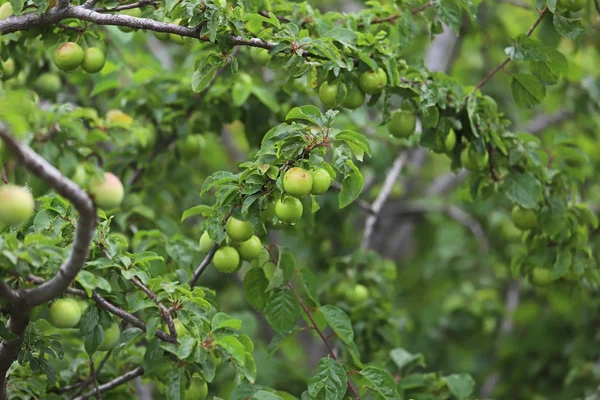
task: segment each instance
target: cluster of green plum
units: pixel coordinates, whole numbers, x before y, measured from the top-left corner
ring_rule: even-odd
[[[105,66],[105,54],[103,50],[97,47],[89,47],[84,51],[76,42],[66,42],[59,46],[54,53],[54,61],[57,67],[63,71],[69,72],[74,70],[80,66],[85,71],[89,73],[97,73]]]
[[[325,168],[319,168],[309,171],[299,167],[292,167],[283,175],[283,185],[284,193],[282,197],[275,202],[269,202],[260,215],[264,223],[272,221],[275,216],[282,222],[292,224],[296,222],[302,217],[304,210],[301,199],[309,194],[318,195],[325,193],[329,188],[332,182],[331,176]],[[237,271],[241,266],[241,261],[251,261],[257,258],[260,253],[262,245],[261,241],[254,233],[254,229],[250,222],[231,217],[227,221],[225,227],[230,245],[222,246],[214,253],[213,264],[219,272],[230,273]],[[208,252],[215,242],[205,230],[200,239],[200,248],[202,252]]]
[[[261,240],[254,234],[254,229],[248,221],[241,220],[231,217],[227,220],[226,227],[226,231],[231,245],[220,247],[215,253],[213,259],[213,264],[218,271],[226,273],[231,273],[237,271],[241,266],[241,261],[251,261],[258,257],[262,246]],[[205,230],[200,239],[200,247],[202,252],[208,252],[215,242]]]
[[[384,69],[380,68],[376,71],[370,70],[363,73],[356,79],[354,79],[341,104],[344,107],[350,109],[356,109],[363,105],[365,100],[366,94],[375,95],[380,93],[387,84],[387,76]],[[336,81],[329,82],[325,81],[319,88],[318,94],[321,101],[326,108],[334,108],[337,104],[337,98],[340,84]]]
[[[54,301],[50,306],[48,312],[48,317],[51,324],[55,327],[61,329],[67,329],[74,328],[79,324],[81,317],[90,305],[88,301],[82,300],[77,300],[70,298],[62,298]],[[104,339],[98,348],[99,351],[109,351],[118,344],[120,336],[120,329],[118,324],[113,321],[110,327],[104,331]]]
[[[35,205],[33,196],[31,192],[25,188],[20,186],[9,184],[0,187],[0,224],[15,226],[21,225],[29,219],[33,213]],[[94,179],[89,183],[88,192],[98,207],[105,209],[112,209],[118,207],[121,203],[124,197],[124,189],[122,184],[118,177],[111,173],[105,173],[103,179]]]

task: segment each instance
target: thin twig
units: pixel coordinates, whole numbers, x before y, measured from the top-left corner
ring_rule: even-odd
[[[158,299],[157,295],[150,290],[147,286],[136,277],[135,276],[131,278],[131,282],[142,290],[146,295],[148,297],[153,300],[160,310],[161,316],[166,323],[170,332],[171,337],[177,338],[177,334],[171,314],[168,308],[161,303]]]
[[[381,210],[388,198],[396,181],[402,170],[406,159],[406,153],[403,152],[397,156],[385,179],[382,189],[371,207],[373,213],[366,219],[364,234],[361,248],[368,249],[370,245],[370,241]]]
[[[117,12],[119,11],[140,8],[147,5],[153,5],[157,4],[156,0],[140,0],[140,1],[133,3],[120,5],[109,9],[107,8],[99,8],[93,10],[101,13],[106,12]]]
[[[331,347],[328,342],[327,339],[323,333],[319,328],[310,311],[300,296],[291,282],[287,282],[286,286],[287,285],[291,290],[298,300],[303,310],[309,319],[312,325],[312,327],[318,334],[328,351],[330,356],[335,360],[341,363],[340,361]],[[347,379],[347,385],[353,396],[355,400],[359,400],[359,396],[357,390],[353,386],[348,376]]]
[[[201,263],[197,268],[194,273],[189,283],[189,287],[194,287],[197,283],[200,277],[206,268],[212,260],[218,248],[218,244],[214,243],[209,250],[207,254]]]
[[[481,89],[498,71],[503,70],[506,65],[511,61],[511,57],[507,57],[501,64],[488,73],[488,75],[480,82],[475,86],[473,90]],[[529,37],[540,23],[546,13],[550,9],[546,5],[540,12],[539,16],[530,28],[526,35]]]
[[[109,390],[117,387],[134,379],[139,376],[141,376],[144,374],[144,370],[142,367],[138,367],[118,377],[107,383],[100,385],[98,388],[91,391],[82,396],[78,397],[73,400],[86,400],[98,394]]]
[[[91,300],[95,302],[97,306],[102,308],[125,321],[145,332],[146,328],[146,323],[140,319],[108,301],[97,293],[93,291],[92,292]],[[170,343],[176,343],[176,339],[173,338],[168,334],[161,330],[157,330],[155,334],[157,338]],[[66,292],[73,295],[87,299],[89,299],[86,291],[69,287]],[[33,275],[29,275],[28,280],[35,284],[43,284],[44,280],[41,278]]]
[[[64,393],[70,391],[74,389],[79,389],[71,397],[75,397],[79,395],[92,381],[92,375],[85,380],[68,386],[66,386],[61,388],[56,391],[59,393]],[[96,369],[95,368],[96,375],[99,374],[112,352],[112,348],[111,350],[107,351]]]
[[[97,393],[97,400],[102,400],[102,396],[100,391],[98,387],[98,385],[96,373],[94,366],[94,362],[92,357],[91,355],[89,356],[90,362],[90,375],[93,381],[95,389]]]

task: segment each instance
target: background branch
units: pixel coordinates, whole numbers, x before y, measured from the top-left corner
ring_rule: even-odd
[[[382,188],[371,208],[373,214],[367,217],[365,224],[364,234],[361,247],[364,249],[369,249],[372,234],[382,208],[390,195],[394,184],[395,184],[406,160],[406,153],[401,153],[396,158],[386,177]]]
[[[142,367],[138,367],[122,375],[107,383],[100,385],[96,388],[82,396],[76,398],[73,400],[86,400],[97,395],[98,394],[109,390],[128,382],[133,379],[144,374],[144,370]]]

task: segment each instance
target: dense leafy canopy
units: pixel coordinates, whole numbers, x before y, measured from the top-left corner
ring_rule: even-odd
[[[0,169],[5,185],[0,190],[0,299],[0,399],[104,398],[117,399],[326,399],[471,399],[476,398],[593,399],[599,385],[597,295],[600,278],[596,258],[600,182],[596,181],[600,103],[599,49],[600,5],[597,0],[423,0],[395,1],[138,0],[0,0]]]

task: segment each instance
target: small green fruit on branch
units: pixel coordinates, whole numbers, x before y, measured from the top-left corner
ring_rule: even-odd
[[[32,194],[27,189],[13,185],[8,185],[0,187],[0,224],[15,225],[20,225],[30,218],[34,210],[34,200]]]

